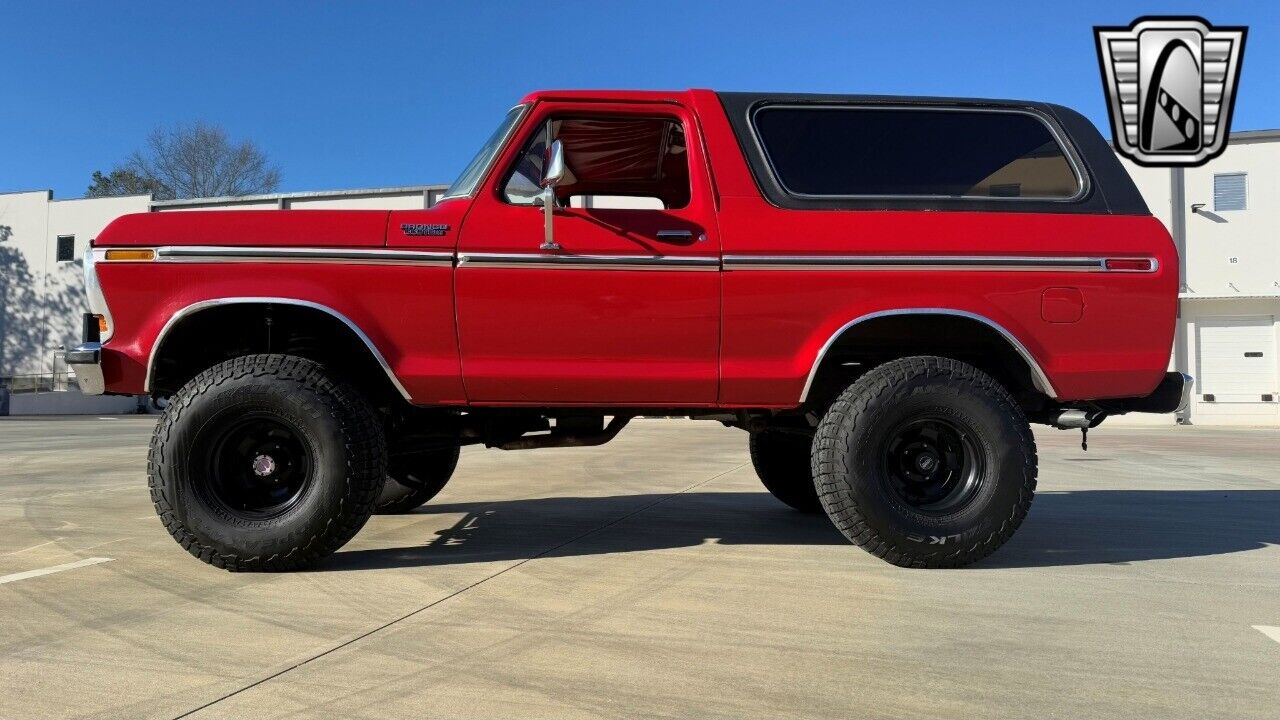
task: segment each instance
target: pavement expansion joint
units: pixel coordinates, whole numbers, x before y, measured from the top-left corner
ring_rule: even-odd
[[[276,671],[199,706],[174,717],[174,720],[181,720],[284,675],[361,641],[446,602],[528,563],[616,525],[667,501],[697,489],[746,466],[750,463],[742,463],[674,492],[662,496],[643,506],[541,551],[527,558],[521,559],[451,593],[381,625],[354,636],[307,658]]]

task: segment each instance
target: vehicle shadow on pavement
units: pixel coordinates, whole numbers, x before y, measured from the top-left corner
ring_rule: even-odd
[[[414,515],[462,514],[450,528],[435,531],[419,545],[338,552],[317,570],[350,570],[412,567],[526,559],[535,556],[553,557],[649,551],[714,543],[730,545],[846,545],[846,541],[824,516],[793,512],[766,493],[702,492],[671,496],[650,494],[594,497],[556,497],[494,502],[427,504]],[[1170,491],[1093,490],[1038,493],[1028,518],[1009,543],[973,567],[984,569],[1126,563],[1147,560],[1207,556],[1256,549],[1280,542],[1280,490]]]
[[[650,494],[591,497],[553,497],[494,502],[426,504],[412,515],[463,514],[449,529],[433,531],[420,546],[340,551],[323,564],[318,570],[346,570],[426,566],[525,559],[535,556],[553,557],[633,552],[694,546],[708,543],[731,544],[841,545],[847,542],[822,514],[805,514],[790,509],[765,492],[693,492],[674,495]]]
[[[1091,490],[1063,492],[1043,492],[1036,495],[1028,518],[1009,543],[977,566],[986,568],[1063,566],[1089,564],[1122,564],[1136,561],[1206,556],[1251,550],[1280,543],[1280,490]]]

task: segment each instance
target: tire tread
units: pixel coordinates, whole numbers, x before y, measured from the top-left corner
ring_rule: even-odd
[[[285,571],[310,566],[340,548],[362,528],[371,514],[385,474],[386,447],[381,424],[364,397],[350,385],[332,379],[321,365],[303,358],[279,354],[257,354],[233,358],[207,369],[188,382],[170,401],[152,436],[148,454],[149,489],[156,512],[170,535],[191,555],[211,565],[231,571]],[[247,556],[218,552],[216,548],[204,544],[181,523],[166,490],[174,485],[177,459],[171,455],[172,436],[179,420],[196,400],[218,386],[246,377],[292,384],[298,391],[311,393],[341,427],[346,446],[347,469],[345,498],[332,510],[322,529],[282,554]]]
[[[820,422],[815,437],[812,456],[813,472],[820,501],[834,524],[854,544],[894,565],[916,568],[952,568],[970,564],[987,556],[1010,538],[1026,517],[1035,491],[1038,461],[1034,439],[1023,412],[1004,387],[989,375],[969,364],[943,357],[913,356],[889,362],[872,369],[844,390],[829,408]],[[892,401],[892,397],[912,379],[920,377],[946,379],[995,402],[1000,410],[1015,418],[1025,460],[1018,499],[998,526],[972,544],[958,546],[954,553],[905,553],[902,548],[892,546],[869,525],[847,490],[850,446],[845,440],[873,405]]]

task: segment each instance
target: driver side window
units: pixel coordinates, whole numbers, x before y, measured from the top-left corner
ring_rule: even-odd
[[[633,116],[553,118],[551,129],[554,139],[560,140],[564,148],[566,167],[564,179],[556,189],[558,205],[602,209],[675,209],[685,207],[690,200],[690,180],[684,130],[680,122],[670,118]],[[513,205],[533,205],[542,192],[540,185],[546,156],[548,124],[544,122],[524,148],[504,184],[503,199]]]

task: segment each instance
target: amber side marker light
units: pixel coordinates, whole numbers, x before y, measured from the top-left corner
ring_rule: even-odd
[[[156,256],[155,249],[109,249],[105,251],[104,260],[109,261],[153,261]]]
[[[101,334],[106,334],[109,329],[108,323],[104,315],[99,314],[96,315],[98,328]]]
[[[1152,260],[1143,258],[1139,259],[1109,258],[1104,261],[1106,269],[1112,271],[1148,272],[1153,269]]]

